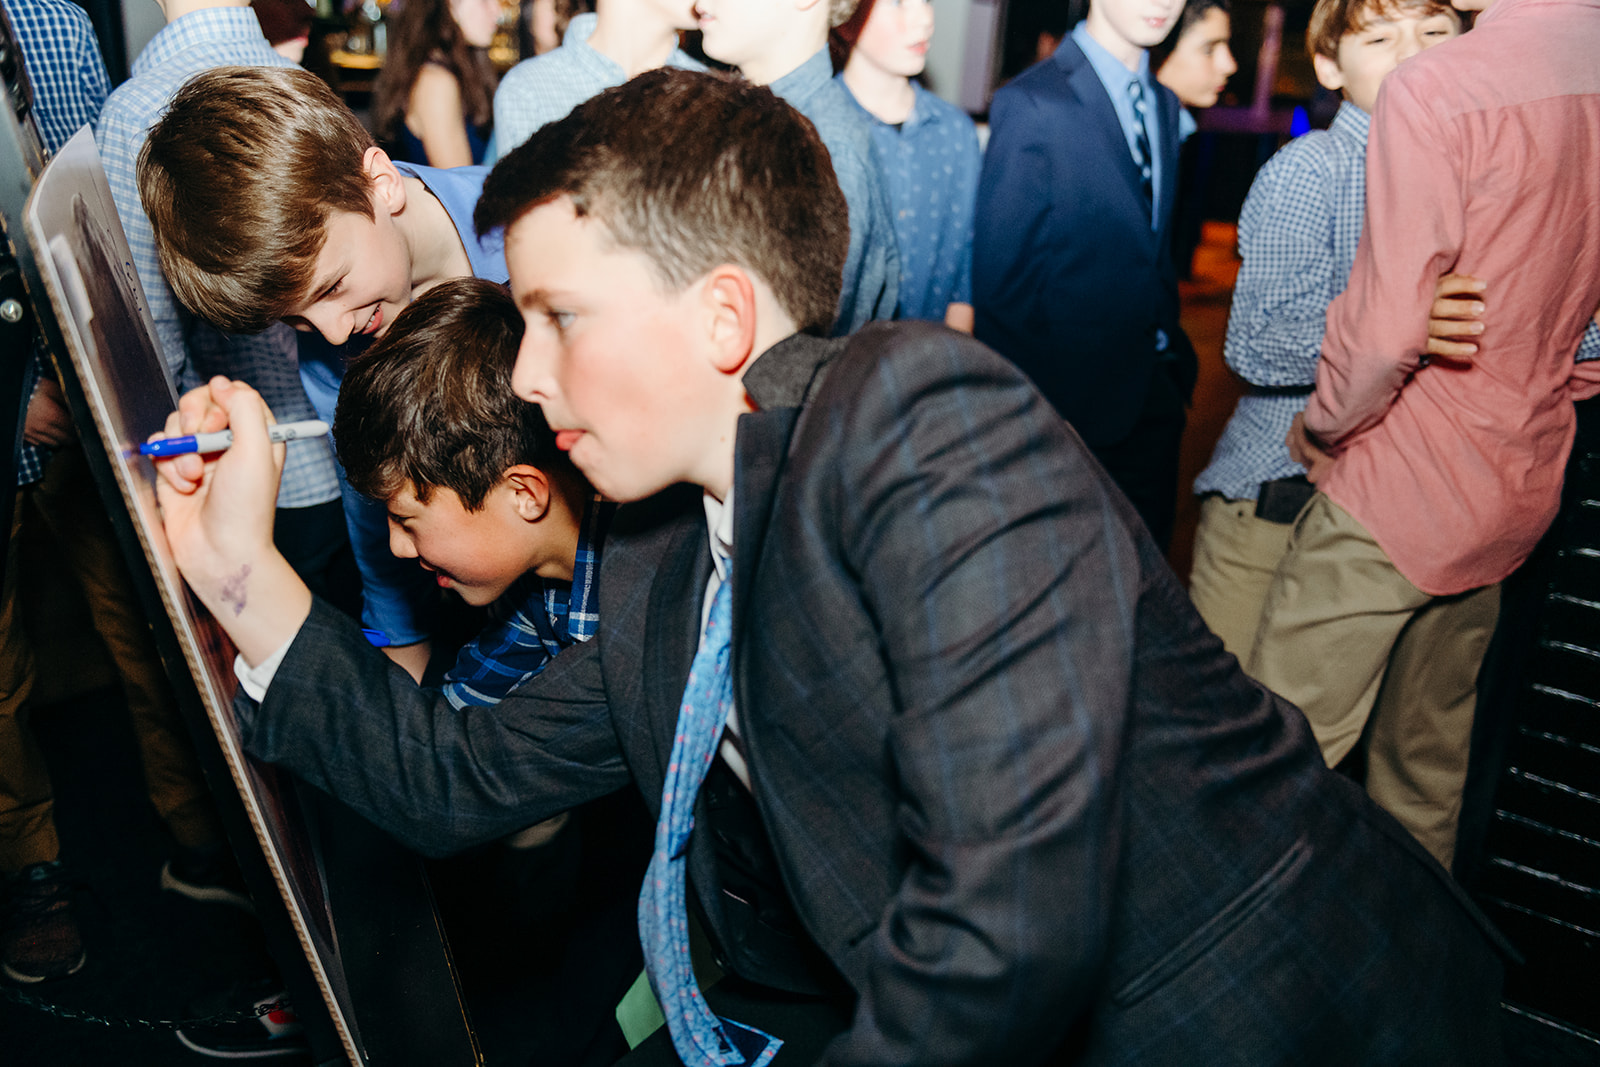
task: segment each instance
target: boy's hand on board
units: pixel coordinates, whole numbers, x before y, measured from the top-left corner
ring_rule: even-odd
[[[1487,284],[1471,276],[1452,273],[1441,277],[1436,285],[1435,297],[1430,310],[1429,335],[1425,351],[1430,358],[1451,362],[1470,363],[1479,350],[1475,340],[1484,328],[1481,318],[1485,310],[1483,296]]]
[[[271,443],[266,433],[273,416],[258,393],[248,385],[219,377],[181,397],[178,410],[169,416],[165,432],[151,439],[232,429],[235,441],[230,449],[209,455],[189,454],[156,459],[157,489],[166,536],[180,570],[198,592],[221,574],[231,573],[272,548],[272,532],[277,490],[285,448]]]

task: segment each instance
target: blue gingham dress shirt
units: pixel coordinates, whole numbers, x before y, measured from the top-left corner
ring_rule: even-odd
[[[898,318],[943,321],[949,303],[971,304],[972,240],[981,156],[975,125],[967,114],[912,81],[914,101],[911,115],[899,126],[883,122],[850,97],[869,123],[885,186],[900,259]],[[841,76],[837,80],[848,95],[850,89]]]
[[[588,12],[571,19],[560,48],[519,62],[502,79],[494,97],[495,158],[501,158],[526,141],[538,128],[565,117],[574,107],[610,87],[623,84],[627,79],[625,68],[587,44],[597,24],[597,15]],[[707,67],[679,48],[674,48],[664,66],[704,71]]]
[[[152,231],[139,199],[135,164],[151,127],[165,111],[173,95],[192,75],[221,66],[293,66],[268,45],[252,8],[208,8],[182,16],[156,34],[134,62],[130,79],[110,95],[95,127],[96,141],[116,207],[123,225],[167,367],[180,392],[217,373],[247,381],[261,393],[279,422],[316,418],[299,378],[294,330],[280,323],[255,336],[227,335],[203,323],[193,323],[177,303],[160,270]],[[303,507],[338,499],[339,489],[330,440],[324,436],[289,443],[277,502],[279,507]]]
[[[46,152],[54,154],[83,126],[94,123],[110,91],[109,81],[88,14],[69,0],[6,0],[5,6],[22,49],[24,64],[35,94],[35,119]],[[17,458],[17,488],[39,482],[51,450],[21,442]],[[31,396],[41,376],[49,372],[40,340],[36,340],[34,352],[25,371],[24,395]]]
[[[443,694],[458,711],[468,706],[494,705],[519,684],[539,673],[563,649],[593,636],[599,623],[597,579],[605,535],[617,505],[594,498],[582,515],[572,583],[549,581],[532,574],[521,577],[491,608],[492,623],[473,641],[464,646],[444,680]]]
[[[1347,285],[1363,223],[1365,196],[1365,153],[1371,117],[1345,101],[1327,131],[1310,132],[1284,146],[1258,173],[1241,212],[1238,235],[1242,264],[1236,284],[1224,349],[1227,365],[1256,388],[1241,398],[1195,487],[1195,493],[1217,492],[1230,499],[1257,499],[1261,482],[1305,473],[1290,457],[1284,440],[1296,414],[1303,411],[1315,382],[1315,370],[1322,346],[1328,305]]]
[[[875,155],[870,128],[859,107],[834,78],[826,46],[794,70],[769,84],[771,91],[806,117],[813,125],[828,152],[849,213],[849,242],[838,315],[832,332],[838,337],[852,332],[869,321],[893,318],[897,306],[900,270],[899,257],[883,179]]]

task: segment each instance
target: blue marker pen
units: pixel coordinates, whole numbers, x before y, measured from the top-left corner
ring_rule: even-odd
[[[140,454],[160,458],[192,453],[209,454],[227,450],[234,441],[231,429],[218,432],[175,437],[143,443],[139,447]],[[323,420],[306,420],[273,425],[269,429],[269,438],[274,443],[325,435],[329,432],[330,426]]]

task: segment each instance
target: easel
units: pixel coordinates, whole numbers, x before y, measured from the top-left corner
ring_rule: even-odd
[[[10,26],[0,19],[0,69],[6,73],[0,135],[0,424],[9,424],[12,444],[0,469],[9,480],[0,498],[8,532],[24,406],[22,386],[35,335],[49,353],[106,507],[245,880],[252,892],[268,945],[307,1035],[315,1062],[440,1067],[481,1063],[420,859],[345,808],[240,753],[231,735],[232,647],[176,577],[154,513],[148,478],[128,448],[157,428],[176,401],[155,347],[155,338],[129,256],[89,132],[84,129],[47,165],[31,118],[32,96]],[[72,262],[98,249],[104,270],[74,271]]]

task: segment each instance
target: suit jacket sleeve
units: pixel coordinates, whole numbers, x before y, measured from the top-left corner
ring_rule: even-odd
[[[1118,762],[1129,699],[1138,568],[1131,515],[1075,435],[1010,364],[963,337],[930,327],[878,360],[846,361],[828,382],[828,402],[847,413],[830,421],[839,527],[841,564],[857,575],[864,609],[877,623],[892,699],[889,749],[905,863],[903,877],[870,943],[853,1026],[827,1050],[828,1064],[985,1064],[1034,1062],[1050,1054],[1094,995],[1104,955],[1118,859]]]
[[[337,798],[408,845],[428,855],[443,855],[513,832],[583,802],[621,788],[629,781],[608,712],[599,662],[599,638],[566,650],[543,672],[495,706],[455,710],[438,691],[424,689],[367,643],[353,621],[318,600],[278,669],[260,706],[240,693],[234,702],[244,745],[254,756],[280,765]]]

